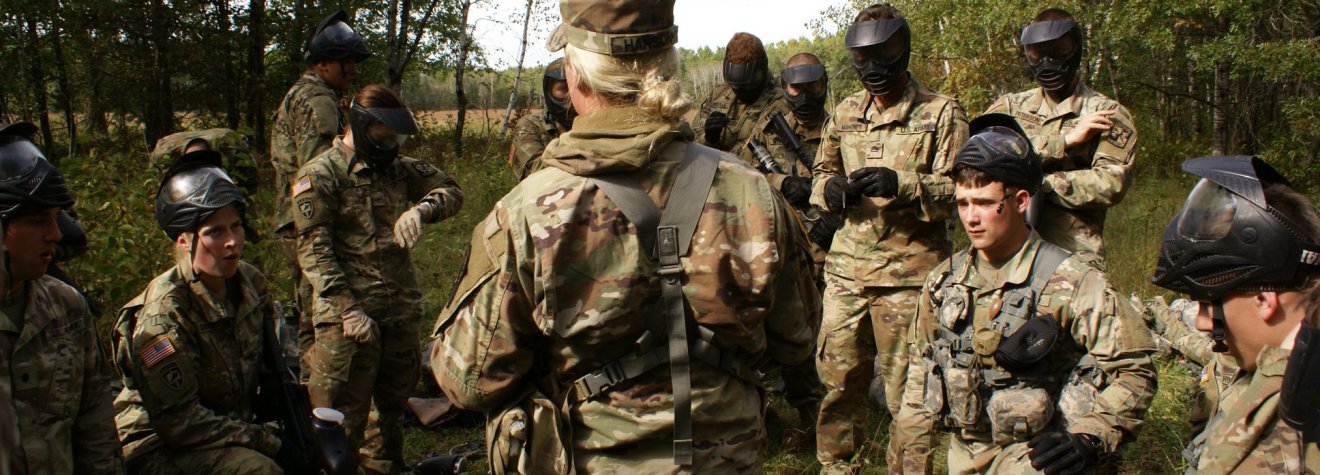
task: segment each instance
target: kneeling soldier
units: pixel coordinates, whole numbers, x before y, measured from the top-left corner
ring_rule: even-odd
[[[1151,355],[1155,347],[1141,319],[1129,312],[1102,272],[1045,240],[1026,224],[1025,213],[1031,196],[1041,184],[1041,164],[1026,136],[1008,115],[990,114],[971,122],[972,137],[957,155],[952,170],[957,211],[973,247],[959,253],[932,271],[923,289],[912,334],[911,361],[889,459],[891,467],[908,472],[929,472],[936,423],[943,423],[953,432],[948,463],[950,473],[1069,473],[1084,470],[1136,432],[1157,388]]]

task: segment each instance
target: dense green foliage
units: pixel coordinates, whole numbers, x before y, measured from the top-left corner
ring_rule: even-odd
[[[360,0],[323,4],[293,0],[253,1],[4,0],[0,9],[0,62],[11,66],[13,79],[0,86],[0,122],[22,119],[43,123],[45,143],[68,177],[91,241],[91,250],[68,267],[106,311],[98,323],[107,330],[115,311],[172,262],[171,245],[156,228],[151,212],[157,176],[145,159],[148,141],[164,130],[219,126],[238,128],[258,137],[280,94],[302,68],[299,51],[306,32],[329,11],[342,6],[355,11],[370,44],[384,51],[390,48],[387,16],[392,0]],[[1110,275],[1121,292],[1147,296],[1158,292],[1147,283],[1158,244],[1153,238],[1177,208],[1192,180],[1177,170],[1181,160],[1212,152],[1262,154],[1314,197],[1320,173],[1320,47],[1320,0],[1174,0],[1161,2],[1077,1],[1066,4],[1086,27],[1088,59],[1083,76],[1096,90],[1122,101],[1137,119],[1140,133],[1135,184],[1107,222]],[[973,116],[999,95],[1033,86],[1014,42],[1018,31],[1041,6],[1025,0],[899,0],[914,30],[912,73],[925,84],[959,99]],[[423,282],[427,321],[420,322],[425,335],[448,297],[471,231],[514,181],[504,161],[508,144],[499,143],[499,119],[466,129],[465,160],[452,159],[453,124],[443,119],[426,119],[422,136],[405,153],[432,162],[456,177],[468,198],[462,213],[428,229],[413,258]],[[1125,473],[1172,473],[1182,467],[1179,452],[1189,438],[1181,407],[1192,377],[1175,361],[1161,360],[1160,391],[1138,444],[1127,445],[1120,466]],[[406,98],[419,108],[449,109],[456,102],[453,70],[458,0],[439,0],[440,7],[401,86]],[[862,1],[828,8],[809,21],[813,37],[767,44],[772,71],[800,50],[819,54],[828,68],[833,102],[859,89],[841,34]],[[486,68],[478,52],[464,88],[474,108],[503,108],[516,72]],[[698,101],[720,80],[721,48],[684,51],[683,88]],[[784,425],[771,420],[770,473],[813,473],[814,453],[810,447],[783,447]],[[278,284],[277,297],[288,300],[288,271],[274,238],[249,245],[245,258],[263,269]],[[438,434],[416,430],[409,433],[409,461],[481,436],[471,427]],[[266,233],[274,191],[257,186],[249,215]],[[364,63],[362,83],[387,81],[386,53]],[[519,89],[523,105],[535,103],[541,70],[527,69]],[[885,434],[877,428],[875,445],[862,455],[882,465]],[[258,149],[258,183],[271,183],[269,166]],[[254,37],[254,7],[260,5],[265,34]],[[431,2],[403,2],[415,20]],[[771,408],[793,419],[785,404],[775,399]],[[261,45],[252,64],[248,49],[253,41]]]

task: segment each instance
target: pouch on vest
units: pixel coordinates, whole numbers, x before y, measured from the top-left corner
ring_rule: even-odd
[[[1047,391],[1041,388],[1022,388],[1018,389],[1001,389],[994,392],[990,399],[988,410],[994,444],[1006,445],[1027,439],[1044,431],[1054,416],[1054,407]]]
[[[993,352],[994,360],[1001,366],[1011,371],[1027,371],[1033,368],[1049,354],[1057,342],[1059,330],[1057,322],[1052,316],[1041,314],[1029,320],[1011,335],[999,341],[997,347]]]
[[[946,400],[949,407],[949,417],[956,427],[971,428],[979,422],[983,407],[982,397],[979,390],[982,386],[980,369],[971,367],[967,364],[957,364],[951,360],[957,357],[971,357],[967,354],[954,356],[947,347],[939,349],[936,358],[944,372],[944,384],[946,388]],[[947,364],[938,360],[943,358]]]
[[[1105,384],[1105,375],[1096,364],[1093,357],[1086,355],[1078,363],[1069,375],[1060,392],[1058,407],[1063,416],[1064,429],[1068,430],[1080,421],[1083,416],[1093,412],[1096,400]]]
[[[566,475],[572,473],[572,460],[568,448],[572,441],[568,435],[571,431],[567,419],[554,402],[538,389],[533,388],[524,397],[518,398],[501,410],[490,414],[486,426],[486,447],[490,473],[497,475],[525,474],[548,475]]]
[[[945,408],[945,389],[943,372],[940,366],[930,357],[923,357],[921,362],[922,368],[926,376],[925,384],[923,392],[924,399],[921,403],[924,408],[929,412],[933,414],[942,414]]]

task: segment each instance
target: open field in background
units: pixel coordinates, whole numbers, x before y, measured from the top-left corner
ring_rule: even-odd
[[[85,145],[77,155],[65,159],[61,165],[72,186],[92,244],[88,254],[70,264],[71,273],[83,281],[92,297],[106,309],[98,324],[106,338],[116,310],[172,262],[170,244],[156,228],[152,211],[157,176],[147,167],[142,152],[125,153],[137,145],[106,142]],[[447,221],[429,227],[414,253],[415,267],[424,285],[425,319],[419,324],[424,335],[429,335],[436,316],[449,297],[473,228],[515,182],[506,164],[507,149],[498,143],[499,123],[494,121],[488,132],[479,127],[468,128],[465,160],[454,159],[445,113],[424,115],[424,133],[408,143],[407,155],[432,162],[455,177],[465,191],[466,202],[461,213]],[[1134,185],[1122,204],[1110,213],[1106,231],[1109,254],[1109,273],[1121,294],[1155,295],[1157,290],[1147,283],[1164,223],[1174,214],[1194,180],[1178,171],[1178,164],[1186,157],[1198,155],[1195,144],[1142,144]],[[1190,435],[1183,421],[1186,393],[1194,381],[1191,372],[1172,359],[1160,359],[1160,390],[1137,442],[1124,447],[1121,459],[1113,468],[1125,473],[1175,473],[1182,468],[1180,453]],[[783,416],[769,419],[770,445],[766,471],[778,474],[815,473],[814,447],[785,448],[785,422],[797,419],[781,398],[772,399],[770,410]],[[432,453],[444,453],[462,443],[483,438],[482,428],[470,421],[466,427],[448,427],[439,433],[410,428],[406,436],[406,455],[410,463]],[[270,275],[278,299],[289,300],[288,271],[277,240],[266,231],[265,240],[249,245],[245,258]],[[870,421],[875,440],[860,453],[867,461],[867,473],[884,473],[884,447],[888,440],[881,422],[887,418],[876,412]],[[268,230],[273,190],[255,190],[250,216],[262,231]],[[479,114],[469,116],[469,124],[478,123],[484,118]],[[478,473],[485,469],[481,462],[472,467]],[[262,173],[269,174],[269,167],[262,161]],[[492,119],[504,112],[491,110]],[[264,175],[261,183],[272,182]]]

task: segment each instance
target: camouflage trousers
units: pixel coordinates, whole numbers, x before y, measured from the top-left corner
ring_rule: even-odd
[[[280,246],[290,270],[294,287],[293,291],[294,301],[298,315],[297,344],[300,356],[307,354],[315,339],[315,334],[311,317],[313,312],[311,306],[313,290],[310,281],[303,277],[296,252],[296,237],[290,228],[289,232],[280,232]],[[300,370],[300,382],[307,384],[311,370],[304,365]]]
[[[361,466],[369,471],[391,473],[404,469],[402,449],[402,416],[406,400],[414,389],[420,373],[419,332],[416,320],[407,319],[395,325],[380,325],[380,336],[376,343],[368,345],[360,344],[344,337],[341,324],[335,323],[316,325],[315,340],[310,352],[305,354],[304,365],[310,369],[308,388],[313,407],[333,407],[345,415],[344,425],[350,447],[360,447]]]
[[[821,332],[817,344],[817,369],[826,391],[817,424],[817,458],[823,465],[852,459],[862,439],[869,409],[867,395],[876,371],[883,380],[886,392],[885,405],[892,415],[897,413],[906,376],[909,325],[915,313],[920,292],[920,287],[884,288],[864,288],[855,285],[854,281],[826,273]]]
[[[233,446],[206,450],[173,450],[163,447],[154,450],[128,463],[127,472],[131,474],[153,475],[158,474],[165,475],[188,474],[200,475],[207,474],[282,474],[283,470],[269,457],[255,450],[239,446]]]
[[[1036,474],[1042,473],[1031,466],[1027,441],[1014,443],[1007,446],[1002,446],[989,442],[965,440],[955,434],[949,438],[950,444],[948,455],[948,470],[951,475],[956,474]]]

